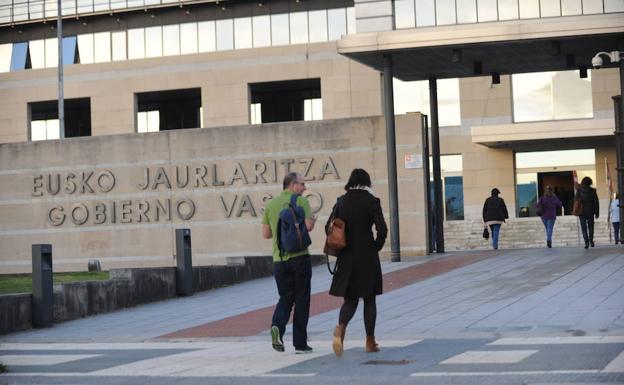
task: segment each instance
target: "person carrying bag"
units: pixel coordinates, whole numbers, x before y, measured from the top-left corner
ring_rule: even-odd
[[[338,323],[334,330],[332,345],[333,350],[336,356],[342,356],[344,348],[343,344],[347,326],[356,312],[359,299],[362,298],[364,303],[363,310],[366,335],[365,351],[371,353],[380,351],[375,338],[375,326],[377,313],[376,302],[376,296],[382,294],[383,280],[379,255],[387,236],[387,229],[379,198],[375,197],[371,188],[371,182],[370,175],[364,169],[354,169],[345,187],[346,193],[339,199],[336,212],[328,221],[326,225],[326,233],[334,221],[332,234],[337,228],[337,218],[341,219],[345,224],[346,246],[338,254],[335,276],[333,275],[329,294],[333,296],[342,297],[344,301],[339,312]],[[376,231],[376,237],[373,233],[373,226]]]

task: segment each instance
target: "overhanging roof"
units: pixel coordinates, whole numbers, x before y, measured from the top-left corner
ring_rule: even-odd
[[[489,75],[493,73],[506,74],[576,69],[582,66],[591,69],[591,58],[599,51],[624,50],[624,13],[509,21],[463,25],[443,26],[348,35],[338,41],[338,52],[356,61],[382,72],[382,56],[388,53],[392,55],[394,76],[404,81],[423,80],[433,77],[440,79]],[[454,50],[460,52],[461,60],[453,61]],[[475,72],[475,62],[481,62],[481,73]],[[605,59],[605,67],[618,65],[607,63]]]

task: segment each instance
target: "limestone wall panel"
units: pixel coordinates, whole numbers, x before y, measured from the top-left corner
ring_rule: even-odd
[[[306,178],[311,206],[320,218],[313,236],[312,253],[320,253],[324,239],[322,228],[337,197],[344,193],[343,187],[352,169],[360,166],[371,173],[375,191],[388,215],[385,123],[381,117],[192,129],[154,133],[101,136],[42,142],[0,144],[0,270],[7,273],[29,272],[30,268],[30,244],[49,243],[53,244],[55,271],[85,270],[89,259],[100,259],[103,268],[174,265],[174,229],[186,227],[192,230],[193,258],[196,265],[223,263],[227,257],[269,255],[272,243],[261,238],[260,222],[266,201],[280,193],[283,176],[290,170],[302,173]],[[405,169],[405,154],[420,154],[420,114],[397,118],[397,158],[402,247],[411,254],[421,253],[424,248],[422,169]]]

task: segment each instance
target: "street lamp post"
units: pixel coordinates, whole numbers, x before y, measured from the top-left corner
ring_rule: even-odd
[[[616,143],[617,175],[619,200],[620,214],[620,224],[624,218],[624,58],[621,57],[623,52],[617,51],[599,52],[591,59],[592,65],[595,69],[599,69],[603,64],[603,56],[609,59],[610,63],[619,63],[620,96],[614,98],[615,102],[620,104],[615,106],[615,135]],[[620,240],[624,241],[624,225],[620,229]]]
[[[57,0],[57,32],[58,54],[58,108],[59,132],[59,139],[65,139],[65,129],[64,106],[64,84],[63,61],[63,32],[62,9],[61,0]]]

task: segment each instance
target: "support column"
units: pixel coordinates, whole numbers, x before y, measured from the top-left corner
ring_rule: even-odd
[[[421,132],[423,167],[423,180],[425,221],[426,225],[425,229],[426,239],[426,250],[427,254],[432,253],[434,248],[432,238],[434,235],[432,231],[433,226],[432,223],[431,197],[429,185],[430,183],[429,154],[429,133],[428,135],[429,125],[427,115],[423,115],[421,122]]]
[[[440,155],[439,129],[438,116],[437,78],[429,78],[430,102],[431,128],[431,144],[433,173],[434,195],[434,202],[435,214],[434,223],[435,225],[436,253],[444,253],[444,240],[443,217],[444,213],[443,209]]]
[[[617,164],[617,168],[618,193],[620,197],[619,206],[620,204],[620,240],[624,242],[624,159],[624,57],[619,60],[620,97],[613,97],[614,101],[615,121],[615,128]],[[624,54],[623,50],[620,54]]]
[[[398,207],[397,177],[396,154],[395,124],[394,113],[393,90],[393,69],[392,56],[384,53],[382,66],[383,68],[383,79],[384,113],[386,128],[387,160],[388,173],[387,177],[388,183],[388,190],[391,246],[391,260],[394,262],[400,262],[400,256],[399,216]]]

